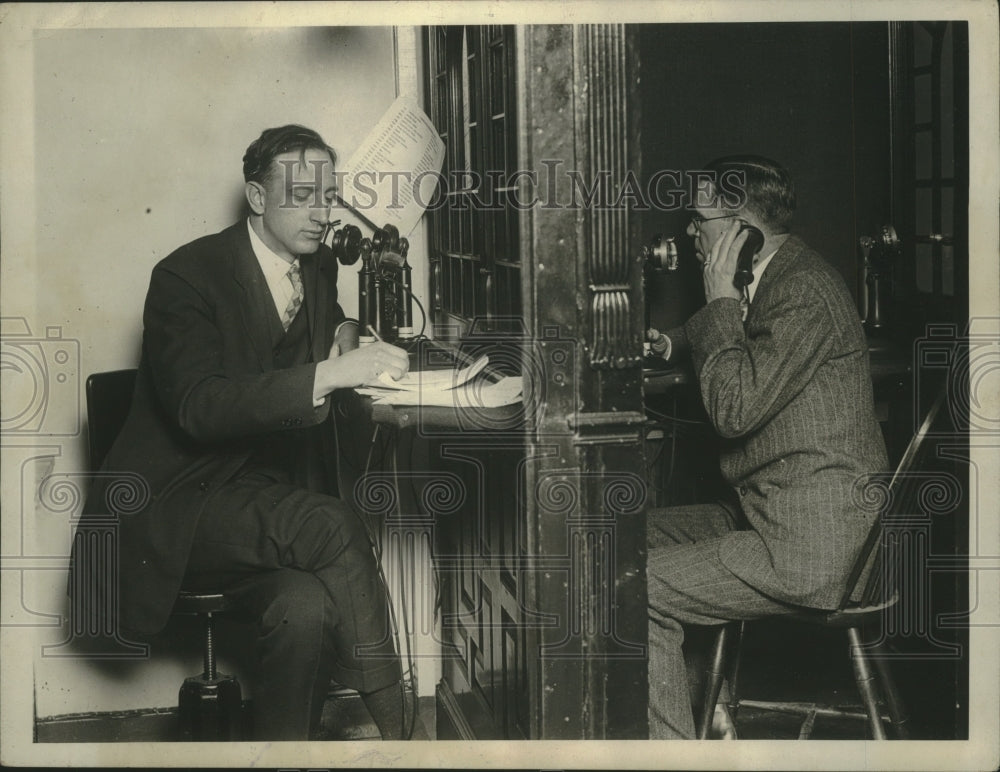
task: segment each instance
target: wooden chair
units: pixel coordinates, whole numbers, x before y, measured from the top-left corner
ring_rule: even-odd
[[[799,702],[781,702],[740,699],[737,691],[740,660],[745,623],[735,622],[719,627],[709,659],[704,700],[696,722],[698,739],[707,739],[724,679],[728,676],[730,684],[730,699],[727,704],[733,716],[741,706],[804,715],[799,739],[808,739],[817,715],[866,718],[874,739],[886,739],[887,734],[880,709],[875,681],[879,682],[895,739],[908,739],[907,714],[890,672],[885,649],[880,642],[863,643],[861,630],[867,625],[879,625],[888,610],[899,602],[899,588],[887,587],[882,545],[883,525],[895,515],[904,514],[913,494],[911,471],[918,468],[926,452],[925,440],[941,409],[945,396],[943,391],[934,402],[921,425],[911,440],[889,484],[886,499],[888,506],[879,514],[849,575],[847,586],[837,610],[807,610],[780,618],[846,632],[855,680],[864,711]]]
[[[189,741],[208,740],[240,740],[242,732],[242,698],[240,685],[235,677],[217,672],[213,617],[227,609],[227,600],[221,592],[194,592],[180,591],[173,610],[174,615],[198,615],[204,622],[204,668],[202,674],[187,678],[179,691],[178,723],[180,739]],[[123,426],[129,411],[137,374],[137,370],[130,369],[91,374],[86,381],[86,392],[90,467],[95,471],[99,469]]]

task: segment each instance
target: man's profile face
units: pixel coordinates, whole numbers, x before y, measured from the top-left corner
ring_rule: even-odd
[[[697,258],[700,264],[704,263],[711,251],[712,247],[738,216],[733,214],[729,210],[718,208],[714,205],[717,201],[714,189],[710,184],[707,196],[697,198],[696,205],[691,208],[691,218],[686,233],[693,238]]]
[[[279,154],[273,161],[269,175],[264,183],[254,183],[262,188],[258,198],[250,197],[252,210],[261,216],[262,229],[261,238],[269,248],[290,261],[299,255],[314,253],[318,248],[328,220],[329,209],[336,192],[333,164],[329,154],[322,150],[309,148],[301,155],[297,150]]]

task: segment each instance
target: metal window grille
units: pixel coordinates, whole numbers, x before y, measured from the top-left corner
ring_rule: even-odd
[[[480,329],[501,330],[521,315],[521,284],[518,217],[511,180],[517,164],[514,59],[514,26],[470,26],[429,27],[424,30],[427,109],[446,147],[441,204],[430,212],[431,312],[437,338],[453,339],[467,332],[474,319]]]

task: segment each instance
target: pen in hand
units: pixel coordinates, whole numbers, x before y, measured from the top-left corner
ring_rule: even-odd
[[[376,331],[370,323],[367,327],[368,330],[371,334],[377,341],[382,342],[382,338]]]

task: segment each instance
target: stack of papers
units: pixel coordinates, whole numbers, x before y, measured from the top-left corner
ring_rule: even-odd
[[[479,408],[501,407],[519,402],[522,396],[522,379],[519,375],[506,377],[495,383],[483,378],[475,379],[488,363],[488,357],[484,355],[466,367],[458,370],[443,370],[412,372],[395,381],[386,373],[381,374],[379,386],[356,388],[357,393],[371,397],[376,403],[392,405],[410,405]]]

